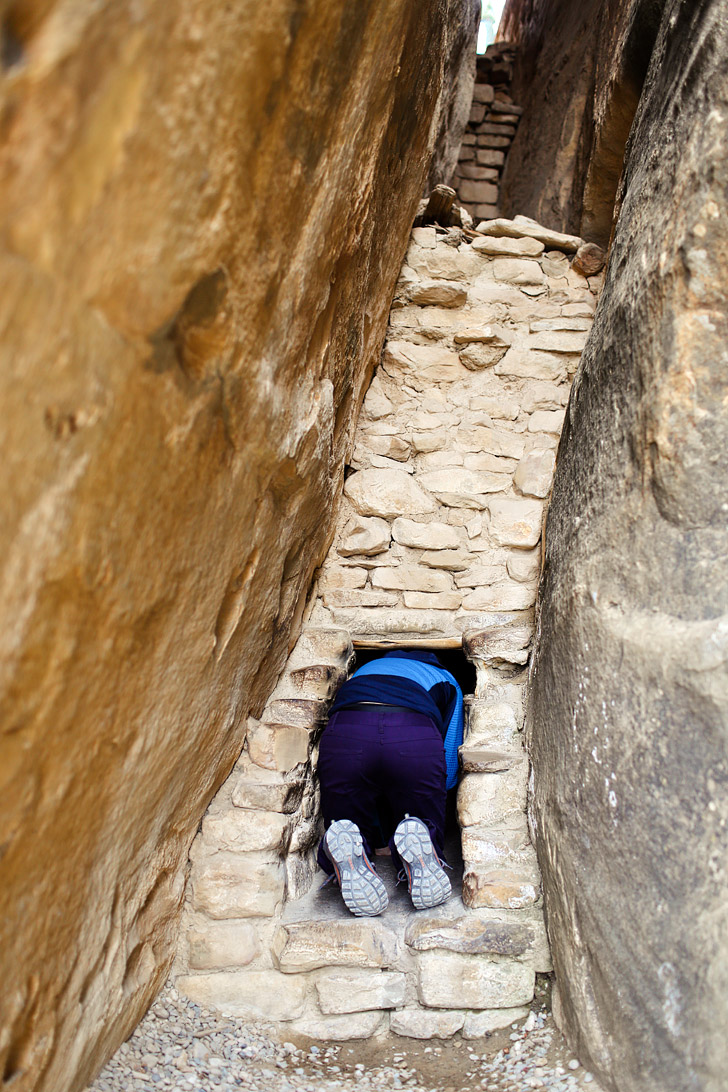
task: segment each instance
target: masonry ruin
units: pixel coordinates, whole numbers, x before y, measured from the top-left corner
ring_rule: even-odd
[[[0,10],[0,340],[6,494],[0,531],[2,750],[0,761],[0,1085],[16,1092],[80,1092],[137,1023],[167,978],[199,1003],[316,1039],[481,1037],[525,1014],[538,973],[554,973],[554,1007],[571,1046],[608,1092],[724,1092],[728,1011],[728,744],[725,562],[728,57],[728,0],[507,0],[501,41],[475,62],[478,3],[296,2],[254,8],[221,0],[80,5],[54,0]],[[350,919],[317,873],[317,747],[329,702],[359,654],[418,644],[459,656],[472,680],[450,847],[459,869],[449,903],[415,915],[401,890],[379,920]]]

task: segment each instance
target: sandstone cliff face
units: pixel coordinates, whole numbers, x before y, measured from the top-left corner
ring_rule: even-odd
[[[622,205],[605,286],[567,411],[547,528],[546,560],[530,715],[535,781],[533,809],[555,967],[563,993],[563,1020],[584,1061],[613,1090],[717,1092],[726,1086],[728,1008],[728,803],[727,592],[725,576],[728,427],[726,379],[728,237],[725,181],[728,169],[728,4],[723,0],[671,0],[666,9],[630,144]]]
[[[512,90],[515,99],[524,107],[524,115],[506,163],[501,188],[501,207],[506,215],[527,214],[558,230],[574,231],[590,240],[606,246],[610,237],[615,197],[622,169],[625,146],[638,103],[665,0],[508,0],[500,30],[503,37],[518,45]]]
[[[205,805],[240,753],[246,714],[260,712],[298,628],[309,577],[323,554],[357,409],[383,339],[391,297],[442,115],[471,76],[461,39],[474,30],[473,5],[462,0],[438,4],[280,0],[262,5],[189,0],[84,4],[49,2],[3,5],[0,95],[0,203],[5,213],[0,242],[1,385],[5,490],[0,538],[0,682],[3,706],[0,807],[1,1076],[21,1090],[78,1088],[133,1026],[165,976],[173,951],[187,851]]]

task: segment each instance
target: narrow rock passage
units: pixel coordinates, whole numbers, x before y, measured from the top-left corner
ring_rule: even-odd
[[[243,1090],[250,1092],[348,1092],[387,1089],[406,1089],[416,1092],[522,1092],[532,1089],[549,1089],[553,1092],[601,1092],[598,1083],[577,1063],[555,1025],[549,1009],[548,986],[539,989],[527,1020],[478,1042],[432,1040],[414,1043],[394,1037],[338,1044],[312,1044],[276,1039],[271,1026],[252,1024],[207,1010],[183,998],[171,984],[167,986],[136,1030],[90,1086],[87,1092],[201,1092]]]

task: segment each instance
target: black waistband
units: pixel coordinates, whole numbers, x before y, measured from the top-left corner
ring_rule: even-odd
[[[412,708],[402,706],[383,703],[365,702],[360,702],[345,706],[337,712],[363,711],[364,712],[376,712],[380,710],[385,711],[412,714],[416,712]]]

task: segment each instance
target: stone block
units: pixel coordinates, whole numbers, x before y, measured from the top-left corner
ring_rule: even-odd
[[[479,233],[497,236],[519,238],[526,236],[534,238],[538,240],[548,247],[557,250],[569,252],[576,252],[583,241],[578,237],[562,233],[546,228],[527,217],[519,215],[512,220],[501,218],[478,224],[476,229]]]
[[[382,368],[398,383],[404,382],[418,390],[429,390],[434,384],[460,381],[467,375],[460,362],[457,353],[447,348],[436,345],[421,345],[399,340],[386,342],[382,360]]]
[[[478,146],[476,153],[476,161],[481,164],[494,167],[503,167],[505,160],[505,156],[503,152],[499,150]]]
[[[538,501],[494,498],[488,498],[489,523],[488,532],[491,539],[498,545],[529,549],[535,546],[540,539],[543,514],[543,504]]]
[[[382,517],[386,519],[394,519],[399,516],[436,511],[437,506],[432,496],[424,491],[408,474],[399,470],[384,470],[370,469],[356,472],[347,479],[344,486],[344,491],[349,500],[361,515]]]
[[[248,921],[211,921],[199,917],[187,933],[188,959],[190,969],[202,971],[247,966],[259,952],[260,948],[257,929]]]
[[[563,425],[564,415],[564,411],[560,409],[556,411],[537,411],[531,414],[528,423],[528,431],[532,433],[541,433],[541,432],[559,435]]]
[[[229,919],[273,915],[283,900],[285,889],[285,869],[279,857],[268,854],[235,854],[227,852],[219,852],[210,857],[203,857],[195,862],[191,875],[192,904],[194,909],[202,912],[215,919]]]
[[[496,205],[477,204],[471,206],[474,216],[478,218],[483,217],[488,217],[497,215],[498,210]]]
[[[503,579],[504,569],[501,564],[494,564],[488,565],[476,563],[463,572],[456,573],[455,582],[458,588],[474,588],[494,584]],[[472,553],[469,560],[473,560]]]
[[[482,343],[508,347],[512,340],[512,334],[506,328],[487,323],[480,325],[471,325],[457,330],[453,337],[455,345],[466,345],[472,343]]]
[[[424,551],[419,560],[420,564],[429,568],[445,569],[454,573],[468,568],[472,563],[473,555],[466,550],[445,549],[441,550]]]
[[[508,556],[506,566],[509,575],[515,580],[526,583],[537,583],[540,575],[541,565],[541,556],[539,548],[531,551],[515,551]]]
[[[512,137],[496,135],[482,131],[486,127],[481,125],[478,129],[478,146],[490,149],[501,149],[505,151],[509,148],[512,141]]]
[[[459,185],[459,195],[462,201],[473,203],[495,203],[498,199],[498,186],[491,182],[468,179],[463,179]]]
[[[481,343],[469,345],[460,352],[461,363],[470,371],[479,371],[496,364],[502,359],[509,347],[508,343],[495,338],[487,342],[481,340]]]
[[[495,93],[494,88],[491,84],[483,83],[476,83],[473,88],[473,102],[484,103],[489,105],[493,103]]]
[[[322,598],[326,608],[366,607],[370,608],[375,607],[396,606],[398,601],[396,594],[377,589],[366,588],[359,590],[336,589],[324,591]]]
[[[478,133],[482,133],[499,136],[504,136],[512,139],[516,131],[515,127],[505,122],[505,119],[500,118],[496,121],[492,120],[485,121],[478,126]]]
[[[456,177],[460,179],[470,179],[497,183],[499,178],[499,172],[497,168],[489,167],[472,162],[465,163],[461,161],[457,167]],[[470,158],[475,159],[475,151],[470,151]]]
[[[274,970],[252,970],[248,971],[228,971],[211,974],[181,976],[174,981],[176,988],[195,1003],[237,1018],[259,1020],[288,1022],[302,1015],[305,1007],[307,984],[304,979],[284,975]]]
[[[291,1032],[318,1042],[339,1041],[370,1038],[385,1025],[387,1018],[382,1011],[368,1011],[359,1013],[340,1015],[327,1015],[310,1014],[297,1019],[286,1028],[287,1033]]]
[[[505,283],[519,285],[541,285],[545,283],[545,276],[540,264],[536,261],[530,259],[508,258],[497,258],[492,262],[494,279]]]
[[[450,1038],[460,1030],[463,1026],[466,1015],[463,1011],[441,1011],[412,1008],[400,1010],[391,1014],[390,1021],[390,1030],[393,1034],[405,1037],[425,1040]]]
[[[445,572],[412,565],[401,565],[397,567],[389,567],[372,570],[371,580],[374,586],[389,589],[429,592],[440,592],[452,590],[453,585],[451,576]]]
[[[476,908],[481,907],[504,908],[516,910],[533,905],[540,896],[540,876],[514,868],[507,868],[495,870],[467,866],[463,879],[462,898],[466,906]]]
[[[362,412],[365,418],[376,421],[394,412],[395,406],[384,391],[380,378],[375,376],[366,394],[362,408]]]
[[[538,884],[539,876],[535,853],[530,841],[525,816],[513,815],[506,820],[492,825],[478,825],[464,828],[462,834],[462,847],[463,857],[468,867],[475,866],[485,869],[500,869],[504,868],[517,869],[528,876],[531,881]],[[526,757],[522,753],[520,757],[521,761]]]
[[[283,924],[276,935],[274,949],[279,969],[287,973],[297,973],[329,966],[341,966],[379,968],[392,967],[399,955],[399,945],[396,935],[377,920],[338,919],[330,921],[314,920]]]
[[[432,551],[449,550],[457,549],[460,544],[460,537],[455,529],[446,524],[440,522],[426,523],[419,523],[403,518],[397,518],[392,525],[392,536],[397,543],[405,546]]]
[[[291,670],[312,664],[333,663],[346,667],[353,654],[351,639],[347,630],[334,628],[318,628],[313,626],[303,630],[288,660],[287,668]]]
[[[489,256],[500,257],[538,257],[544,252],[544,244],[537,240],[526,237],[518,239],[512,239],[507,237],[485,236],[478,236],[471,242],[471,247],[474,252]]]
[[[307,729],[295,726],[256,723],[249,729],[247,739],[249,756],[256,765],[269,770],[276,770],[284,773],[294,769],[298,765],[307,761],[312,743],[312,735]]]
[[[248,810],[234,807],[223,812],[208,812],[203,820],[200,837],[202,847],[234,853],[269,850],[283,853],[290,837],[292,821],[290,816],[273,811]]]
[[[466,741],[468,745],[495,749],[501,751],[516,751],[524,754],[514,709],[509,705],[480,699],[475,699],[469,703],[468,710]]]
[[[547,331],[531,334],[527,342],[528,347],[533,349],[578,356],[582,353],[588,336],[586,332],[559,331]]]
[[[454,918],[438,917],[415,917],[408,926],[405,935],[405,944],[418,951],[441,949],[472,955],[485,955],[516,959],[526,958],[534,948],[537,931],[531,923],[508,920],[504,921],[470,912]]]
[[[484,411],[491,419],[517,420],[520,410],[520,402],[512,398],[502,397],[496,397],[477,396],[469,401],[471,408]]]
[[[404,605],[409,609],[426,610],[440,610],[455,611],[460,607],[462,600],[462,594],[458,592],[442,592],[430,593],[411,591],[404,591],[403,596]]]
[[[412,230],[411,235],[411,240],[419,246],[428,249],[435,249],[437,245],[437,233],[435,227],[417,227]]]
[[[304,667],[287,670],[274,691],[275,697],[303,697],[315,700],[328,700],[346,676],[346,666],[339,664],[311,664]],[[360,573],[367,570],[354,569],[357,582],[360,578]]]
[[[502,1029],[523,1021],[528,1017],[530,1010],[526,1005],[513,1008],[488,1010],[477,1013],[467,1013],[465,1019],[462,1030],[462,1038],[469,1040],[482,1038],[497,1030]]]
[[[411,449],[410,444],[399,435],[386,435],[380,436],[372,435],[367,437],[362,445],[374,454],[388,457],[396,461],[406,461],[410,455]]]
[[[465,469],[478,471],[487,471],[495,473],[512,472],[515,468],[516,462],[513,460],[483,452],[469,452],[464,458],[464,465]]]
[[[468,745],[461,745],[459,749],[460,766],[463,773],[498,773],[512,768],[521,758],[520,756],[480,747],[472,747]]]
[[[464,285],[458,282],[439,279],[425,279],[411,285],[407,293],[409,301],[420,306],[437,305],[435,306],[452,308],[463,306],[467,299],[467,290]],[[481,185],[489,185],[487,182]]]
[[[468,120],[468,123],[472,125],[476,125],[482,122],[485,115],[485,105],[474,100],[472,104]]]
[[[536,587],[520,583],[508,581],[492,585],[488,587],[480,587],[464,595],[462,601],[463,609],[474,611],[517,611],[527,609],[535,604],[537,591]]]
[[[231,775],[232,789],[231,797],[233,805],[238,808],[251,809],[289,814],[297,809],[301,801],[305,782],[300,778],[287,778],[278,771],[263,768],[253,763],[248,754],[244,752]],[[332,667],[336,671],[340,670]]]
[[[326,703],[320,700],[301,698],[291,698],[279,699],[275,698],[267,703],[262,719],[265,724],[301,727],[310,730],[325,720],[326,712]]]
[[[417,954],[418,994],[421,1003],[430,1008],[454,1009],[458,1006],[469,1009],[511,1008],[529,1003],[534,996],[535,972],[529,965],[514,961],[494,961],[486,956],[464,954],[450,951],[429,950]]]
[[[368,570],[357,566],[342,567],[334,561],[333,563],[328,563],[322,571],[319,581],[319,588],[322,593],[329,590],[345,588],[352,589],[364,588],[367,580]]]
[[[555,410],[562,409],[568,401],[569,389],[567,384],[559,385],[545,381],[537,381],[529,384],[522,397],[521,406],[523,412],[529,414],[537,410]]]
[[[559,383],[563,382],[567,376],[567,369],[563,357],[546,353],[527,350],[512,347],[498,364],[494,366],[494,373],[499,376],[517,379],[530,379],[543,380]]]
[[[525,813],[528,765],[524,754],[524,760],[510,770],[501,773],[487,774],[468,774],[463,777],[458,788],[458,816],[461,827],[466,827],[481,824],[492,825],[501,824],[510,819],[516,819]]]
[[[520,461],[514,474],[514,485],[521,494],[543,498],[547,497],[551,488],[555,466],[555,453],[551,450],[536,450],[527,453]]]
[[[591,328],[592,323],[589,318],[579,317],[567,317],[563,315],[562,316],[549,319],[534,320],[529,323],[529,330],[533,333],[547,331],[577,331],[588,332]]]
[[[325,1014],[340,1014],[382,1009],[394,1009],[404,1005],[406,982],[405,976],[402,972],[367,970],[362,968],[348,971],[325,971],[316,979],[316,990],[321,1011]]]
[[[444,504],[448,506],[483,510],[491,503],[488,494],[505,490],[510,483],[509,477],[501,474],[492,474],[455,468],[451,470],[433,471],[418,475],[418,481]]]
[[[522,457],[524,449],[524,439],[521,434],[500,429],[483,427],[475,429],[460,429],[457,434],[458,442],[469,450],[475,450],[485,452],[496,456],[517,460]]]

